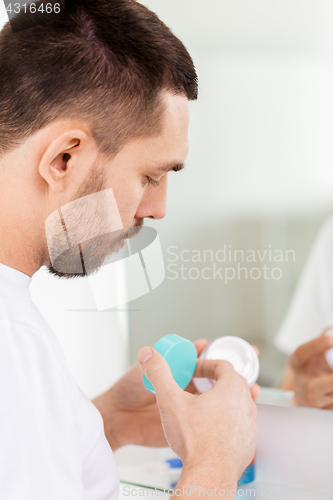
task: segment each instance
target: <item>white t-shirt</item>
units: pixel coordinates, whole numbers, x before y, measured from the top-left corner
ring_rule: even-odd
[[[321,334],[326,327],[333,326],[333,217],[330,217],[323,225],[313,246],[299,282],[288,312],[279,331],[275,341],[277,347],[288,354],[292,353],[297,347],[313,339]]]
[[[31,278],[0,263],[0,498],[6,500],[117,500],[119,483],[117,470],[113,454],[105,436],[102,417],[94,405],[77,386],[69,370],[57,338],[44,318],[31,300],[29,289]]]

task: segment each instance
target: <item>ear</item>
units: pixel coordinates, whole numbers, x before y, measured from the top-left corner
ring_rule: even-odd
[[[88,173],[91,166],[97,157],[97,151],[96,144],[92,136],[82,129],[77,128],[58,134],[56,138],[48,145],[41,159],[38,170],[41,176],[55,193],[62,193],[70,187],[74,189],[82,182]]]

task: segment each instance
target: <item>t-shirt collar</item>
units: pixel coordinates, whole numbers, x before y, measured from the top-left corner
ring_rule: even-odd
[[[15,283],[28,289],[31,283],[31,278],[25,274],[17,270],[0,263],[0,274],[4,275],[5,276],[9,279],[15,282]]]

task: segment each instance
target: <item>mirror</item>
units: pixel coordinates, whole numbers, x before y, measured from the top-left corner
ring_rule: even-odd
[[[306,330],[311,314],[305,306],[303,322],[284,324],[297,285],[320,227],[332,213],[333,171],[333,130],[332,8],[329,1],[312,2],[288,1],[276,3],[261,1],[220,2],[209,0],[204,5],[196,0],[182,2],[155,0],[144,0],[145,4],[157,13],[185,43],[195,62],[199,74],[200,93],[198,102],[191,103],[190,152],[183,172],[171,174],[166,220],[149,222],[158,232],[163,250],[166,272],[165,281],[153,292],[130,303],[131,357],[133,361],[141,345],[152,345],[163,335],[174,332],[193,341],[204,336],[210,340],[223,335],[237,335],[258,346],[260,350],[260,384],[267,387],[278,387],[289,354],[300,344],[320,334],[329,318],[322,316],[322,325],[315,323]]]

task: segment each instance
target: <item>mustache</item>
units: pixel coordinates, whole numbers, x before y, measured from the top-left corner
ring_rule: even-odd
[[[141,230],[144,224],[144,219],[137,219],[134,225],[132,226],[128,226],[125,230],[125,234],[128,239],[138,234]]]
[[[144,219],[138,219],[133,226],[128,226],[125,228],[121,230],[114,232],[119,235],[117,236],[115,235],[112,246],[114,247],[119,243],[126,239],[129,239],[139,234],[144,225]]]

